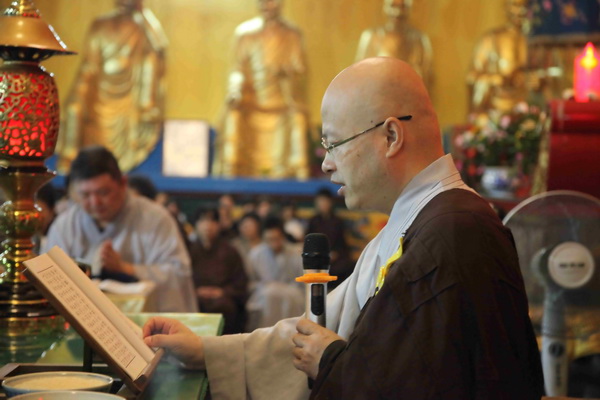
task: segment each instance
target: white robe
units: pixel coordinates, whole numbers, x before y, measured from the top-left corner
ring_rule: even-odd
[[[295,278],[303,274],[301,252],[290,245],[286,245],[279,254],[275,254],[267,244],[263,243],[251,250],[249,256],[248,275],[250,296],[246,304],[246,308],[248,312],[248,319],[247,330],[252,331],[257,328],[271,326],[282,319],[296,316],[303,313],[305,306],[304,284],[296,282]]]
[[[273,327],[260,329],[249,334],[203,337],[207,368],[212,397],[216,400],[239,400],[243,399],[262,400],[294,400],[307,399],[309,395],[306,375],[294,368],[291,337],[297,332],[295,328],[298,318],[282,320]],[[461,179],[449,154],[437,160],[415,176],[403,191],[393,207],[388,224],[364,249],[351,276],[327,296],[327,327],[347,339],[353,330],[356,319],[367,300],[374,293],[375,283],[379,268],[398,248],[400,238],[414,220],[420,210],[436,195],[444,191],[456,188],[471,190]]]
[[[190,259],[180,234],[173,218],[164,207],[143,197],[134,196],[128,193],[125,205],[114,220],[101,231],[93,220],[79,205],[75,204],[58,216],[49,229],[46,242],[42,250],[44,252],[56,245],[60,247],[71,257],[82,260],[91,265],[93,269],[99,267],[98,258],[98,251],[103,242],[111,239],[113,247],[126,262],[132,263],[137,277],[142,280],[149,280],[156,283],[158,312],[196,312],[197,308],[193,286]]]

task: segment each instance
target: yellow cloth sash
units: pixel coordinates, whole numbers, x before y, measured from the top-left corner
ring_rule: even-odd
[[[375,296],[381,288],[382,287],[391,265],[402,256],[403,248],[403,243],[404,237],[399,238],[399,246],[396,252],[387,260],[385,264],[380,268],[376,283]]]

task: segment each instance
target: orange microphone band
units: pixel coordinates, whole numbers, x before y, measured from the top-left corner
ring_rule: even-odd
[[[337,276],[333,276],[327,273],[307,273],[302,276],[295,278],[296,281],[308,284],[315,283],[326,283],[337,280],[338,278]]]

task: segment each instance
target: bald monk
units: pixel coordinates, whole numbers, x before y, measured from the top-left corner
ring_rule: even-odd
[[[340,188],[349,209],[382,211],[390,216],[388,224],[365,248],[352,275],[328,296],[326,329],[301,318],[283,320],[274,326],[243,335],[216,337],[198,337],[182,324],[168,319],[155,317],[143,327],[147,345],[164,347],[189,367],[207,369],[212,394],[215,399],[457,399],[539,399],[543,390],[538,348],[528,315],[527,300],[511,235],[485,201],[462,182],[450,156],[443,153],[438,122],[422,80],[406,62],[391,58],[370,58],[341,71],[328,88],[322,102],[323,144],[328,151],[321,167]],[[307,386],[306,376],[315,380],[311,393]],[[384,279],[377,279],[382,265],[387,272]]]

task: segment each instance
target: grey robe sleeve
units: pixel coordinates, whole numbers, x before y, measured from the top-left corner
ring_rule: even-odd
[[[158,307],[159,311],[182,312],[197,312],[197,304],[193,286],[190,257],[181,238],[175,222],[168,214],[155,216],[158,220],[157,225],[161,228],[152,230],[144,241],[144,255],[136,258],[144,260],[144,264],[133,262],[135,271],[137,277],[144,280],[150,280],[156,283],[159,294],[159,302]]]
[[[258,329],[249,334],[229,335],[218,337],[203,337],[208,376],[212,395],[215,400],[225,399],[232,400],[293,400],[308,399],[309,393],[306,375],[294,368],[292,351],[293,345],[291,337],[296,333],[296,325],[299,318],[281,320],[273,327]],[[327,311],[328,319],[328,327],[346,338],[349,333],[347,326],[352,326],[354,317],[358,312],[356,295],[357,275],[348,279],[329,294]],[[352,321],[346,321],[344,315],[349,316]]]

